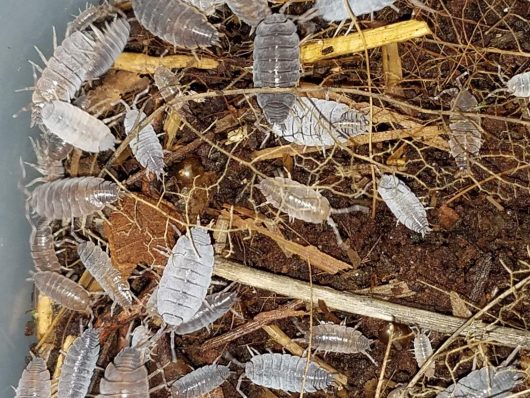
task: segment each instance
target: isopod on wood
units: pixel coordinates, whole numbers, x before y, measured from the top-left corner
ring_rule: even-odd
[[[32,230],[30,238],[30,250],[36,271],[52,271],[57,272],[61,270],[61,265],[57,256],[53,234],[48,221],[41,219],[37,221],[36,226],[32,226]]]
[[[33,274],[33,280],[36,287],[41,293],[49,298],[56,303],[70,310],[86,313],[91,313],[91,301],[89,293],[79,284],[64,276],[58,273],[50,271],[41,271]]]
[[[65,357],[58,384],[58,398],[84,398],[88,392],[90,384],[96,365],[100,350],[99,337],[99,331],[96,329],[87,329],[84,333],[75,340],[69,349]]]
[[[247,24],[255,28],[264,18],[268,17],[271,13],[267,0],[226,0],[227,5],[238,18]]]
[[[114,302],[124,308],[128,308],[133,303],[133,298],[129,284],[122,276],[118,270],[112,266],[110,258],[101,248],[90,241],[85,241],[78,244],[77,249],[78,254],[81,261],[87,270],[111,299]]]
[[[426,333],[422,330],[415,330],[415,337],[413,342],[414,348],[414,355],[419,368],[421,368],[428,358],[432,356],[433,350],[430,339]],[[433,361],[429,366],[425,374],[428,378],[434,377],[435,371],[435,362]]]
[[[199,398],[207,395],[216,388],[223,384],[226,379],[230,376],[230,369],[226,366],[213,364],[215,365],[206,365],[187,374],[174,382],[171,388],[172,396],[174,398]]]
[[[105,151],[114,148],[115,142],[115,138],[111,133],[110,129],[100,120],[81,109],[69,103],[61,101],[52,101],[44,104],[40,113],[43,124],[48,131],[56,135],[64,141],[82,150],[89,152],[95,152]]]
[[[325,390],[334,384],[333,375],[313,362],[308,363],[307,358],[293,356],[289,354],[275,354],[265,354],[253,356],[250,361],[245,364],[245,375],[254,383],[258,385],[274,389],[282,390],[288,392],[302,392],[302,385],[305,392],[314,392],[320,390]]]
[[[253,79],[255,87],[262,87],[281,88],[297,86],[300,78],[300,59],[299,40],[295,24],[283,14],[272,14],[263,19],[256,29],[256,35],[254,40],[253,63]],[[290,93],[258,93],[257,98],[258,103],[263,110],[266,118],[272,124],[283,124],[295,102],[296,96]]]
[[[219,43],[219,34],[215,27],[209,23],[205,15],[200,12],[197,8],[181,0],[133,0],[132,3],[134,12],[139,22],[151,33],[176,46],[191,49],[216,45]]]
[[[63,179],[45,183],[38,186],[31,192],[29,199],[29,204],[35,213],[49,220],[60,219],[70,219],[76,217],[80,217],[87,216],[101,210],[108,204],[115,202],[119,196],[119,188],[115,183],[96,177],[86,176],[88,177],[76,177]]]
[[[101,379],[99,388],[100,394],[95,398],[149,398],[149,389],[148,372],[143,363],[143,353],[139,350],[134,348],[126,347],[116,355],[113,362],[110,363],[105,370],[104,377]]]
[[[381,177],[378,186],[378,191],[382,198],[398,221],[413,231],[420,233],[424,235],[431,231],[428,221],[425,208],[419,200],[406,184],[395,176],[386,174]]]
[[[320,146],[325,147],[345,142],[351,137],[368,132],[369,123],[366,115],[350,108],[344,104],[333,101],[302,97],[297,100],[288,116],[282,126],[277,125],[273,125],[272,130],[276,135],[296,144],[307,146]]]
[[[166,323],[172,326],[176,326],[189,321],[197,312],[201,306],[206,296],[208,287],[210,285],[213,272],[214,258],[214,253],[209,234],[205,229],[198,227],[192,227],[189,234],[181,236],[173,248],[159,283],[157,294],[157,311]]]
[[[51,398],[51,385],[50,374],[47,368],[46,363],[42,358],[35,357],[27,366],[23,372],[16,389],[15,398]]]
[[[179,335],[183,335],[195,332],[211,324],[228,312],[237,299],[237,294],[233,292],[221,292],[206,296],[205,301],[193,317],[188,321],[173,328],[174,332]]]

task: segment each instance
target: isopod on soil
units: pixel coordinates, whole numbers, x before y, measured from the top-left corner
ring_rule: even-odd
[[[333,101],[302,97],[297,100],[288,116],[281,127],[278,125],[273,125],[272,130],[276,135],[296,144],[307,146],[320,146],[325,147],[345,142],[351,137],[361,134],[367,133],[369,125],[368,119],[365,114],[352,109],[344,104]]]
[[[166,323],[172,326],[177,326],[190,320],[197,312],[203,303],[212,278],[214,261],[214,253],[209,234],[205,229],[198,227],[193,227],[188,234],[181,236],[173,248],[159,283],[157,294],[157,311]]]
[[[530,98],[530,71],[526,72],[515,75],[506,82],[506,85],[508,92],[517,97],[526,98]]]
[[[343,325],[329,324],[321,324],[312,327],[312,338],[308,331],[304,339],[308,344],[310,336],[311,338],[311,347],[317,351],[331,352],[349,354],[361,353],[366,356],[377,366],[376,362],[368,352],[373,341],[364,336],[362,333],[354,328]]]
[[[50,374],[47,368],[46,363],[42,358],[35,357],[27,366],[23,372],[16,389],[15,398],[51,398],[51,385]]]
[[[41,184],[32,191],[29,197],[29,204],[35,213],[49,220],[60,219],[70,219],[76,217],[80,217],[87,216],[101,210],[108,204],[115,202],[119,197],[119,188],[115,183],[96,177],[86,176],[88,177],[75,177],[58,180]]]
[[[272,14],[263,19],[257,27],[254,41],[253,62],[253,81],[255,87],[269,87],[274,88],[297,87],[300,77],[300,58],[299,39],[295,25],[287,16],[280,14]],[[257,102],[263,110],[266,118],[272,124],[280,124],[284,122],[295,102],[296,96],[290,93],[258,93]]]
[[[215,27],[209,23],[205,15],[200,12],[197,8],[181,0],[133,0],[132,4],[135,15],[139,22],[151,33],[176,46],[192,49],[217,45],[219,42],[219,34]]]
[[[422,366],[433,353],[433,350],[430,339],[426,333],[422,330],[415,330],[415,335],[413,343],[414,347],[414,355],[419,368],[423,367]],[[433,361],[429,366],[425,374],[428,378],[434,377],[435,371],[435,362]]]
[[[211,324],[228,312],[237,299],[237,294],[233,292],[220,292],[206,296],[205,301],[193,317],[188,321],[173,328],[174,332],[179,335],[183,335],[195,332]]]
[[[226,0],[227,5],[238,18],[247,24],[255,28],[264,18],[268,17],[271,13],[267,0]]]
[[[105,370],[104,377],[100,380],[99,393],[96,398],[149,398],[149,387],[148,372],[143,363],[143,353],[139,350],[134,348],[126,347],[116,355],[113,362],[110,363]]]
[[[395,176],[386,174],[381,177],[378,186],[378,191],[382,198],[398,221],[413,231],[420,233],[424,235],[431,231],[428,221],[425,208],[419,200],[406,184]]]
[[[99,337],[99,331],[96,329],[87,329],[82,335],[76,338],[66,354],[62,368],[58,384],[58,398],[84,398],[88,392],[90,384],[96,365],[100,350]]]
[[[48,221],[41,219],[37,221],[36,226],[32,226],[32,230],[30,238],[30,251],[36,271],[52,271],[57,272],[61,270],[61,266],[55,250],[55,244],[52,229],[50,226]]]
[[[171,388],[172,396],[174,398],[199,398],[207,395],[216,388],[223,384],[226,379],[230,376],[230,370],[228,366],[219,365],[213,364],[215,365],[207,365],[197,369],[187,374],[174,382]]]
[[[307,358],[275,353],[273,354],[265,354],[253,356],[245,365],[245,375],[255,384],[269,388],[276,389],[288,392],[301,392],[303,387],[305,392],[314,392],[320,390],[325,390],[334,384],[333,376],[326,370],[322,368],[313,362],[307,363]]]
[[[87,270],[111,299],[114,302],[124,308],[128,308],[133,303],[133,298],[128,281],[124,279],[118,270],[114,268],[109,257],[101,248],[90,241],[85,241],[78,244],[77,249],[78,254],[81,261]]]
[[[48,131],[56,135],[65,142],[85,151],[94,153],[108,150],[114,148],[115,142],[115,138],[111,133],[110,129],[100,120],[81,109],[67,102],[59,101],[51,101],[42,105],[40,114],[42,119],[42,123]]]
[[[50,271],[41,271],[33,274],[33,280],[36,287],[41,293],[49,298],[56,303],[70,310],[86,313],[91,313],[91,301],[89,293],[80,285],[72,280],[58,273]]]

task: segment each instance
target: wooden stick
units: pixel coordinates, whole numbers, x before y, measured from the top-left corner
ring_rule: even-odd
[[[144,74],[148,73],[152,74],[158,66],[164,66],[171,69],[180,68],[216,69],[220,63],[213,58],[202,56],[196,58],[192,55],[173,55],[162,57],[157,57],[149,56],[144,54],[124,52],[118,56],[113,67],[115,69]]]
[[[413,308],[365,296],[339,291],[326,287],[315,285],[311,286],[306,282],[300,281],[292,278],[258,270],[239,264],[221,257],[217,257],[214,273],[220,277],[243,284],[270,291],[293,298],[300,299],[306,301],[312,300],[316,303],[320,300],[324,301],[328,307],[345,312],[403,324],[412,325],[446,334],[451,334],[458,330],[461,336],[472,337],[477,339],[497,342],[503,345],[514,347],[519,345],[525,347],[530,347],[530,332],[486,323],[478,320],[462,328],[467,320],[424,310]]]

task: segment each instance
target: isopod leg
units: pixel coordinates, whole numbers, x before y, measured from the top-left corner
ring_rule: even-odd
[[[242,373],[240,377],[238,378],[238,382],[236,386],[236,391],[244,398],[249,398],[242,392],[241,388],[241,386],[244,376],[245,378],[245,373]]]
[[[333,219],[330,217],[328,217],[327,221],[328,225],[332,228],[334,233],[335,233],[337,244],[340,247],[344,249],[346,246],[341,236],[337,226]]]
[[[338,209],[331,209],[331,214],[344,214],[352,212],[361,212],[367,214],[369,214],[370,209],[368,207],[360,205],[355,205],[344,208]]]

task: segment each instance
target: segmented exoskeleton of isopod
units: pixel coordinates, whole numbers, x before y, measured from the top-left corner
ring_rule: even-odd
[[[67,143],[87,152],[96,152],[105,151],[114,148],[115,142],[115,138],[111,133],[110,129],[100,120],[81,109],[69,103],[60,101],[53,101],[43,104],[40,113],[43,125],[47,128],[48,131],[56,135]]]
[[[53,55],[49,60],[45,61],[46,65],[40,77],[36,82],[32,98],[32,123],[41,123],[41,112],[43,105],[51,101],[60,101],[69,102],[75,95],[85,80],[88,72],[93,63],[92,56],[96,50],[94,41],[82,32],[75,32],[64,39],[61,45],[56,48]]]
[[[330,373],[313,362],[307,363],[307,359],[303,357],[298,357],[287,354],[276,354],[263,354],[252,357],[250,361],[245,364],[245,375],[254,383],[258,385],[274,389],[282,390],[288,392],[301,392],[304,385],[304,392],[313,392],[326,389],[333,385],[333,377]]]
[[[398,12],[398,9],[393,5],[397,0],[347,0],[349,7],[345,4],[346,0],[317,0],[314,7],[316,13],[328,22],[346,20],[351,18],[350,10],[353,15],[358,16],[375,12],[389,6]],[[429,12],[434,12],[436,11],[428,7],[419,0],[408,0],[412,5]]]
[[[52,181],[58,179],[63,178],[65,174],[64,166],[61,159],[54,159],[53,152],[54,149],[53,144],[48,138],[55,137],[54,139],[61,141],[58,137],[52,134],[45,134],[42,139],[34,140],[30,137],[31,144],[34,150],[37,161],[36,165],[28,163],[44,176],[39,180]],[[72,147],[66,144],[71,149]]]
[[[268,5],[268,0],[226,0],[227,5],[238,18],[250,26],[255,27],[265,18],[271,14],[271,11]]]
[[[113,362],[110,363],[105,370],[104,377],[101,379],[99,388],[100,394],[95,398],[102,398],[106,397],[113,398],[149,398],[149,389],[148,372],[143,363],[143,355],[141,351],[134,348],[126,347],[116,355]]]
[[[35,357],[27,366],[23,372],[16,390],[15,398],[51,398],[51,385],[50,374],[47,368],[46,363],[42,358]]]
[[[84,398],[87,394],[96,365],[100,350],[99,333],[98,329],[87,329],[83,334],[76,339],[68,350],[62,367],[58,384],[58,398]]]
[[[214,261],[214,252],[210,237],[205,229],[198,227],[192,227],[189,233],[180,237],[172,250],[158,287],[157,296],[157,310],[165,322],[173,327],[189,321],[197,312],[201,306],[206,296],[208,287],[211,283]]]
[[[333,101],[302,97],[297,100],[288,116],[284,122],[282,128],[278,125],[273,125],[272,130],[276,135],[296,144],[307,146],[320,146],[324,147],[345,142],[351,137],[368,132],[369,122],[365,114],[352,109],[344,104]]]
[[[228,312],[237,299],[237,294],[234,292],[221,292],[206,296],[205,301],[193,317],[188,321],[173,328],[174,332],[179,335],[183,335],[195,332],[211,324]]]
[[[45,183],[38,186],[31,192],[29,199],[30,206],[36,214],[49,220],[64,219],[87,216],[101,210],[108,204],[115,202],[119,197],[119,189],[116,184],[98,177],[86,176],[88,177],[72,177]]]
[[[342,325],[330,324],[322,324],[312,327],[311,347],[317,351],[321,351],[330,352],[350,354],[361,353],[367,356],[377,366],[376,362],[368,352],[373,341],[364,336],[362,333],[354,328]],[[305,341],[309,343],[310,333],[306,332]]]
[[[149,123],[140,130],[136,136],[131,140],[129,145],[134,156],[142,166],[155,175],[157,179],[161,179],[164,172],[164,157],[163,150],[153,126]],[[142,123],[147,116],[144,112],[137,109],[134,107],[127,110],[124,120],[124,126],[125,132],[128,136],[134,128],[134,127]]]
[[[139,22],[151,33],[176,46],[191,49],[216,45],[219,43],[219,34],[215,27],[209,23],[205,15],[192,5],[180,0],[133,0],[132,3],[135,15]]]
[[[195,7],[205,14],[206,15],[211,15],[215,12],[217,8],[224,4],[227,1],[223,0],[183,0],[187,3]]]
[[[530,98],[530,71],[518,74],[509,79],[506,83],[506,85],[508,92],[517,97],[526,98]]]
[[[55,243],[53,233],[48,221],[47,220],[39,219],[33,227],[32,225],[32,230],[30,238],[30,250],[36,271],[52,271],[57,272],[61,270],[61,266],[55,250]]]
[[[36,287],[41,293],[49,298],[56,303],[70,310],[86,313],[91,313],[91,301],[89,293],[79,284],[64,276],[58,273],[49,271],[41,271],[33,274],[33,280]]]
[[[427,218],[426,210],[420,201],[405,183],[393,175],[386,174],[381,177],[378,186],[378,191],[382,198],[398,221],[413,231],[420,233],[424,235],[431,231]]]
[[[81,11],[79,15],[72,21],[67,24],[65,36],[70,36],[73,32],[78,31],[82,31],[86,29],[91,25],[110,16],[121,12],[120,10],[109,4],[104,3],[100,5],[89,5],[85,10]]]
[[[85,241],[78,244],[77,249],[78,254],[81,261],[87,270],[111,299],[114,302],[124,308],[128,308],[133,303],[133,298],[128,281],[124,279],[118,270],[112,266],[110,258],[101,248],[90,241]]]
[[[517,385],[521,383],[525,373],[511,366],[506,367],[502,366],[497,368],[490,366],[473,371],[465,377],[457,381],[457,383],[450,386],[445,390],[437,395],[436,398],[487,398],[491,397],[500,398],[504,398],[512,395],[511,392]]]
[[[415,330],[415,337],[413,342],[414,348],[414,355],[419,368],[421,368],[428,358],[432,356],[433,350],[430,340],[427,334],[422,330]],[[435,362],[433,361],[429,366],[425,374],[428,378],[434,377],[435,371]]]
[[[297,87],[300,76],[300,60],[299,39],[295,24],[283,14],[272,14],[263,19],[256,29],[256,35],[254,40],[253,63],[253,81],[255,87],[269,87],[274,88]],[[258,93],[257,101],[263,111],[270,124],[283,124],[295,102],[296,96],[290,93]]]
[[[215,365],[206,365],[187,374],[173,383],[171,390],[173,398],[197,398],[205,396],[218,387],[223,384],[226,379],[230,376],[230,370],[228,366],[219,365],[213,364]]]

